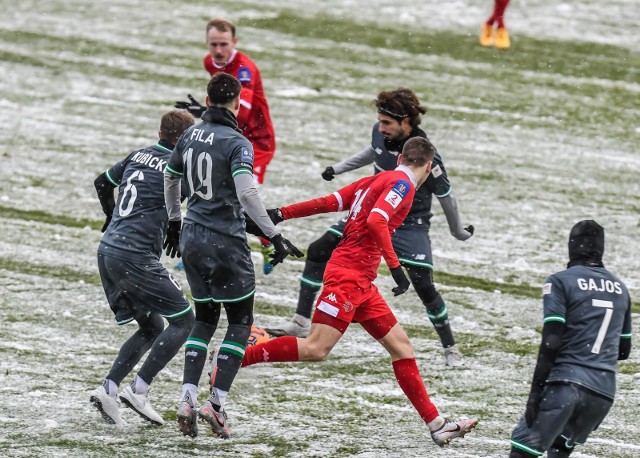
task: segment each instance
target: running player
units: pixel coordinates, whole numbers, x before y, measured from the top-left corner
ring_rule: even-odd
[[[453,438],[462,437],[476,425],[478,421],[469,419],[449,420],[442,417],[428,395],[417,366],[411,342],[373,282],[382,256],[390,269],[397,286],[392,289],[395,296],[404,293],[410,285],[392,245],[391,234],[407,216],[414,201],[415,190],[423,184],[431,172],[436,149],[426,138],[415,137],[405,142],[396,169],[361,179],[327,196],[269,211],[274,222],[321,213],[349,210],[341,241],[332,253],[325,272],[323,289],[317,302],[309,336],[305,338],[290,336],[279,337],[247,349],[242,362],[243,366],[269,362],[320,361],[326,357],[352,322],[357,322],[390,353],[395,376],[401,388],[427,425],[436,444],[443,447]]]
[[[613,404],[616,388],[617,361],[627,359],[631,349],[631,303],[629,293],[623,282],[604,268],[602,260],[604,249],[604,229],[592,219],[578,222],[571,230],[569,240],[569,262],[566,270],[550,275],[543,287],[543,302],[544,312],[542,340],[525,413],[514,430],[511,439],[511,458],[539,457],[546,451],[549,458],[568,457],[576,445],[584,443],[591,432],[600,425]]]
[[[183,434],[195,437],[197,433],[196,413],[209,424],[216,435],[226,438],[230,436],[224,408],[226,398],[241,363],[253,321],[253,309],[255,286],[255,275],[249,247],[246,238],[243,209],[274,244],[272,263],[277,264],[290,254],[302,257],[302,253],[279,233],[267,214],[256,188],[252,173],[254,156],[251,143],[242,135],[235,119],[240,107],[241,81],[226,73],[216,73],[207,85],[207,110],[202,117],[203,122],[187,130],[177,143],[165,171],[165,196],[171,227],[168,250],[182,252],[185,271],[196,309],[196,322],[187,340],[183,381],[183,396],[177,414],[180,430]],[[197,388],[207,356],[208,345],[217,327],[223,305],[229,324],[217,356],[211,398],[196,412]],[[188,186],[187,214],[180,234],[180,181],[185,181]]]
[[[423,186],[417,189],[409,215],[393,235],[392,242],[401,263],[407,270],[417,294],[426,308],[427,316],[434,326],[443,346],[446,364],[450,366],[459,366],[463,364],[463,358],[456,345],[451,329],[446,305],[433,283],[433,265],[431,245],[429,234],[432,196],[436,195],[445,213],[451,234],[459,240],[466,240],[473,235],[473,226],[463,227],[456,200],[440,154],[436,152],[433,162],[433,169]],[[427,138],[425,132],[418,127],[426,110],[420,103],[414,92],[408,89],[400,89],[381,92],[375,101],[378,113],[378,122],[373,126],[371,144],[363,150],[332,166],[326,168],[321,177],[329,181],[335,176],[373,163],[375,173],[395,168],[398,155],[407,141],[416,137]],[[342,237],[345,220],[342,220],[309,246],[302,277],[297,308],[292,321],[280,326],[266,329],[273,335],[289,335],[308,336],[310,319],[316,295],[322,284],[322,278],[326,263]]]
[[[482,31],[480,37],[480,44],[483,46],[494,46],[500,49],[508,49],[510,46],[510,37],[504,21],[504,14],[510,0],[494,0],[494,8],[492,14],[482,26]]]
[[[254,162],[253,173],[258,184],[263,184],[267,168],[274,156],[276,147],[275,134],[259,70],[255,63],[245,54],[236,49],[237,39],[235,25],[227,19],[220,17],[215,17],[208,22],[206,28],[206,39],[209,52],[203,59],[204,67],[211,76],[223,72],[233,75],[242,83],[242,90],[240,96],[241,107],[237,117],[237,123],[243,134],[253,144],[254,154]],[[263,266],[263,272],[268,275],[274,267],[269,261],[268,254],[272,252],[273,246],[267,238],[260,237],[264,261]],[[191,97],[191,102],[180,102],[176,103],[176,108],[187,108],[199,118],[206,109]]]
[[[193,125],[193,117],[184,110],[172,110],[161,117],[158,144],[133,152],[97,177],[94,183],[106,218],[103,236],[98,249],[98,267],[104,290],[118,326],[136,320],[139,329],[125,342],[104,381],[91,395],[90,401],[100,411],[107,422],[119,425],[123,424],[117,401],[118,386],[149,349],[149,354],[132,383],[124,388],[119,399],[153,424],[164,424],[164,419],[151,406],[148,396],[149,386],[157,374],[176,354],[185,342],[194,322],[193,311],[180,286],[160,263],[163,241],[168,219],[164,201],[163,172],[175,143],[184,130]],[[119,188],[117,203],[114,199],[115,187]],[[169,322],[168,327],[164,329],[163,317]]]

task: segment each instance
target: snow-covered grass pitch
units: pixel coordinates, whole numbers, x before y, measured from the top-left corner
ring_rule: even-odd
[[[508,455],[510,432],[524,409],[541,330],[540,286],[547,275],[565,266],[567,232],[578,219],[594,218],[606,228],[605,264],[639,296],[640,129],[640,4],[635,0],[556,2],[549,0],[514,0],[505,13],[513,48],[503,53],[477,45],[480,23],[489,15],[492,2],[286,0],[191,2],[54,0],[13,2],[0,0],[0,342],[0,455],[10,457],[176,457],[180,456],[297,457],[502,457]],[[180,391],[182,353],[154,380],[151,400],[168,424],[153,428],[126,410],[127,429],[106,426],[87,400],[133,327],[116,328],[98,280],[95,255],[103,217],[92,185],[94,177],[134,149],[155,142],[160,116],[188,93],[203,101],[207,76],[201,65],[206,19],[222,13],[238,24],[239,47],[254,59],[261,70],[277,133],[278,149],[261,192],[268,207],[322,195],[371,172],[368,168],[325,182],[319,176],[324,167],[367,146],[375,116],[371,101],[380,90],[411,86],[429,108],[422,125],[442,154],[466,223],[476,226],[476,235],[465,243],[450,237],[441,208],[435,203],[431,233],[438,286],[448,304],[452,325],[467,364],[461,369],[446,368],[438,340],[413,289],[396,299],[391,295],[392,280],[383,266],[377,283],[415,344],[420,369],[434,401],[445,415],[477,416],[481,421],[474,433],[442,450],[433,444],[427,430],[396,384],[387,354],[355,324],[326,361],[318,364],[283,364],[242,369],[229,397],[231,440],[214,439],[203,426],[196,441],[178,435],[174,418]],[[620,364],[618,395],[610,415],[575,457],[640,457],[640,353],[635,348],[629,360]],[[263,277],[257,253],[256,325],[269,326],[290,318],[295,308],[302,261],[289,261]],[[282,224],[285,235],[303,249],[339,217],[327,215]],[[634,330],[640,328],[640,301],[634,300]],[[206,379],[202,379],[201,401],[206,398]],[[184,274],[174,271],[186,289]]]

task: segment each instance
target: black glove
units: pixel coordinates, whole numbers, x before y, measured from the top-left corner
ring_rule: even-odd
[[[543,387],[538,385],[534,386],[536,387],[532,387],[529,397],[526,404],[525,419],[527,426],[531,428],[538,414],[539,408],[540,403],[542,399],[542,395]]]
[[[199,119],[203,114],[207,108],[194,99],[191,94],[188,94],[188,99],[189,97],[190,102],[179,101],[178,100],[174,106],[179,109],[185,109],[189,111],[195,118]]]
[[[101,232],[104,233],[111,222],[112,216],[111,214],[107,215],[106,216],[105,222],[103,225],[101,229]]]
[[[267,213],[274,225],[276,225],[284,221],[284,217],[281,210],[278,208],[274,208],[276,209],[266,209]]]
[[[398,267],[390,269],[392,276],[394,280],[397,285],[396,287],[392,288],[392,293],[393,292],[395,296],[401,295],[407,291],[410,285],[410,281],[406,276],[402,267],[398,265]]]
[[[181,220],[177,220],[173,221],[169,221],[166,235],[163,246],[166,250],[165,254],[172,258],[177,257],[181,257],[181,254],[179,250],[179,244],[181,229]]]
[[[282,262],[288,255],[292,255],[300,258],[305,255],[289,241],[280,234],[278,234],[271,238],[271,240],[275,249],[269,256],[271,259],[270,263],[274,266]]]
[[[335,176],[335,172],[333,168],[334,167],[328,166],[321,174],[322,178],[326,181],[331,181],[333,180]]]
[[[245,212],[244,214],[245,220],[245,231],[250,234],[260,237],[268,238],[264,233],[260,227],[251,219],[249,215]]]
[[[471,235],[471,237],[474,233],[474,226],[472,225],[470,225],[465,228],[466,232],[467,230]]]

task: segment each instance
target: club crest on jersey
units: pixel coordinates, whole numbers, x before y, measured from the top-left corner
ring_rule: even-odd
[[[247,67],[241,67],[238,71],[238,80],[241,82],[250,82],[251,80],[251,70]]]
[[[397,208],[400,203],[410,190],[410,186],[408,182],[404,180],[399,180],[389,192],[385,198],[385,201],[389,203],[393,208]]]
[[[443,172],[441,167],[439,166],[441,165],[436,165],[432,168],[431,173],[435,179],[436,178],[442,175]]]
[[[546,295],[551,294],[552,284],[550,283],[545,283],[543,286],[543,295]]]

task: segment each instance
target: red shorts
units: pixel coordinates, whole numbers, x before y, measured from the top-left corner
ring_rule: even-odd
[[[276,151],[261,150],[254,147],[254,155],[253,174],[257,183],[262,185],[264,182],[267,167],[273,158]]]
[[[326,324],[344,332],[351,322],[357,322],[362,323],[383,317],[387,317],[384,321],[388,323],[393,321],[389,329],[397,322],[388,305],[373,282],[360,273],[351,269],[330,265],[326,270],[323,281],[323,287],[317,302],[312,322]],[[373,335],[378,339],[387,334],[388,328],[381,337]]]

